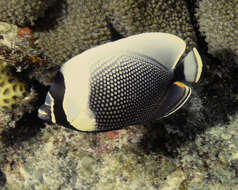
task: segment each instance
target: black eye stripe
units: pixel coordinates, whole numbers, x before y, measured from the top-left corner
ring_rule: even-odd
[[[67,125],[68,123],[67,118],[64,111],[63,106],[63,102],[65,91],[65,87],[64,78],[61,72],[59,70],[55,77],[53,84],[52,84],[50,89],[50,93],[54,99],[54,104],[53,108],[56,121],[56,123],[63,125]]]
[[[54,81],[50,88],[50,90],[49,90],[52,96],[55,100],[56,101],[62,102],[64,97],[65,89],[64,77],[63,76],[61,72],[59,71],[58,71],[54,79]]]

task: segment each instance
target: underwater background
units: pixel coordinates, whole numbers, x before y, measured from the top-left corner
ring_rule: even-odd
[[[47,0],[0,0],[0,189],[7,190],[64,190],[68,189],[77,190],[112,190],[130,189],[171,190],[238,190],[238,0],[166,0]],[[102,133],[82,133],[65,128],[61,126],[45,123],[37,118],[37,110],[44,100],[47,91],[57,70],[65,61],[87,49],[100,44],[143,32],[166,32],[174,34],[185,40],[187,44],[187,52],[196,47],[202,55],[204,67],[200,81],[193,89],[192,96],[185,106],[168,118],[143,126],[130,126],[121,130]]]

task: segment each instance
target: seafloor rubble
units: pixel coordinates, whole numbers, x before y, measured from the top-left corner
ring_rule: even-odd
[[[237,75],[238,67],[236,63],[237,53],[237,22],[236,15],[238,0],[232,0],[223,7],[224,1],[220,0],[180,1],[171,0],[167,1],[159,0],[146,1],[142,0],[135,1],[129,0],[114,1],[104,0],[97,1],[69,0],[43,2],[39,0],[33,3],[27,0],[20,0],[18,6],[13,5],[18,1],[12,1],[8,4],[5,0],[0,0],[0,4],[8,5],[9,9],[0,9],[0,21],[17,24],[19,27],[0,22],[0,60],[8,64],[12,76],[27,86],[28,93],[9,110],[0,110],[0,189],[8,190],[29,189],[43,190],[66,189],[109,189],[121,189],[202,190],[209,189],[234,190],[238,189],[238,96]],[[67,129],[57,125],[47,124],[36,117],[38,106],[44,101],[45,94],[55,72],[64,61],[90,47],[109,41],[145,31],[157,31],[173,33],[185,39],[189,48],[197,46],[203,56],[204,68],[200,83],[193,88],[192,98],[179,112],[163,120],[155,122],[145,126],[131,126],[121,130],[103,133],[81,133]],[[17,8],[17,12],[26,11],[26,16],[13,13]]]

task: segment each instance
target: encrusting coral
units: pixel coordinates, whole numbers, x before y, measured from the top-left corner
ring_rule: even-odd
[[[6,62],[0,61],[0,109],[12,109],[12,107],[13,105],[18,103],[26,96],[27,92],[27,88],[26,84],[22,82],[11,73],[9,68],[7,66]]]
[[[54,0],[46,0],[48,1],[42,0],[33,0],[35,1],[29,0],[0,0],[0,21],[4,21],[9,23],[16,24],[21,26],[30,25],[34,25],[36,20],[40,17],[43,17],[45,14],[45,12],[49,6],[50,6],[56,1]]]
[[[234,190],[238,188],[237,169],[238,171],[238,129],[237,127],[238,123],[238,119],[237,115],[234,117],[230,117],[229,123],[225,124],[219,124],[211,128],[206,130],[203,134],[198,135],[194,142],[191,142],[182,147],[180,153],[182,158],[181,162],[184,167],[184,171],[190,171],[190,179],[187,183],[187,189],[191,190],[218,189],[229,189]]]
[[[9,60],[5,59],[4,55],[8,52],[7,50],[11,48],[12,48],[14,42],[12,42],[16,39],[17,31],[17,27],[13,25],[4,23],[0,23],[0,37],[1,35],[0,44],[0,110],[6,110],[12,110],[13,106],[19,103],[28,93],[28,85],[24,82],[19,79],[12,70],[14,67],[9,63],[11,63]]]
[[[205,36],[205,39],[208,44],[208,52],[220,59],[224,61],[231,58],[229,57],[232,56],[238,64],[238,1],[236,0],[224,1],[226,0],[203,0],[199,2],[199,6],[196,16],[197,16],[200,30]]]
[[[0,53],[1,59],[7,61],[8,65],[14,67],[16,71],[22,75],[26,79],[32,80],[36,80],[46,85],[50,84],[55,73],[58,69],[57,65],[52,64],[48,62],[39,49],[37,49],[34,43],[35,39],[32,33],[33,33],[31,29],[27,27],[21,28],[11,24],[3,23],[5,22],[0,22]]]
[[[19,121],[26,113],[30,113],[34,111],[35,108],[36,94],[35,90],[25,81],[21,80],[21,79],[14,70],[16,70],[5,60],[0,58],[0,134],[1,136],[1,132],[5,129],[9,130],[8,129],[16,127],[17,121]],[[0,48],[2,48],[1,45]]]
[[[29,44],[26,40],[17,36],[24,33],[21,29],[18,28],[14,25],[0,22],[0,134],[2,129],[8,129],[16,127],[16,122],[20,120],[25,114],[34,112],[36,108],[36,103],[38,96],[35,90],[36,89],[38,93],[43,89],[38,86],[36,87],[36,83],[32,79],[37,77],[40,82],[42,77],[47,84],[47,73],[51,73],[52,76],[52,69],[46,70],[47,63],[40,59],[38,51],[31,48]],[[48,72],[40,72],[43,70]],[[38,67],[43,65],[45,67]]]
[[[144,154],[139,145],[140,140],[143,136],[144,127],[140,130],[136,130],[133,126],[128,130],[123,129],[115,135],[109,135],[105,136],[104,133],[91,134],[87,133],[75,133],[71,130],[60,127],[47,125],[45,129],[40,131],[32,138],[30,138],[26,141],[20,141],[19,136],[29,136],[29,127],[25,130],[21,130],[11,139],[5,134],[6,148],[2,150],[1,158],[6,160],[6,150],[11,160],[0,163],[0,167],[5,169],[3,171],[7,177],[9,182],[6,184],[6,188],[13,189],[60,189],[93,189],[91,190],[113,189],[117,190],[124,189],[137,189],[144,190],[148,189],[155,190],[164,182],[167,176],[174,172],[176,166],[173,161],[160,154],[151,153],[151,154]],[[13,141],[13,145],[8,143],[7,139]],[[24,158],[28,158],[25,162],[21,162]],[[11,148],[17,146],[17,149]],[[182,178],[178,186],[181,184]]]

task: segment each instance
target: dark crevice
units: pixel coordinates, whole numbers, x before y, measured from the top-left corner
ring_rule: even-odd
[[[123,35],[122,35],[117,31],[116,30],[113,26],[111,22],[109,22],[109,19],[106,19],[107,25],[110,31],[112,36],[111,41],[115,41],[120,39],[124,37]]]
[[[6,176],[0,169],[0,189],[4,187],[7,181]]]
[[[198,9],[198,4],[199,0],[195,0],[193,1],[189,0],[185,0],[190,16],[191,22],[193,26],[193,28],[195,32],[197,39],[196,43],[197,43],[199,50],[202,54],[207,54],[208,47],[206,42],[205,41],[205,36],[203,36],[199,30],[199,26],[198,21],[195,14],[196,14],[196,9]]]
[[[46,10],[45,15],[48,15],[42,18],[40,18],[34,23],[36,23],[34,27],[33,28],[34,31],[39,32],[46,31],[53,28],[57,25],[57,20],[58,20],[62,19],[67,16],[68,13],[66,12],[67,10],[68,5],[66,0],[60,0],[62,1],[57,1],[50,7]]]

